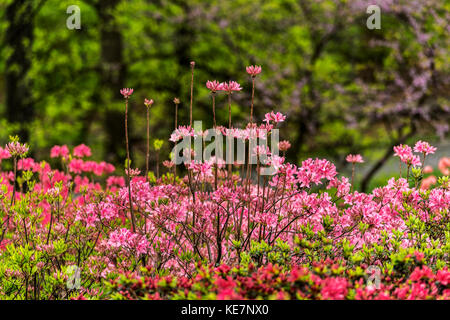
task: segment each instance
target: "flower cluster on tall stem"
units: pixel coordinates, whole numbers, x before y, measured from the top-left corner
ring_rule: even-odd
[[[352,174],[351,181],[352,191],[354,188],[354,184],[355,168],[355,164],[358,163],[364,163],[364,161],[361,155],[359,154],[354,155],[350,154],[348,156],[347,154],[346,160],[347,162],[352,163]]]
[[[125,100],[125,129],[126,151],[127,157],[126,170],[127,182],[128,186],[129,200],[130,212],[132,227],[132,231],[135,232],[136,224],[133,209],[133,208],[131,192],[130,161],[131,163],[130,156],[129,148],[128,127],[128,104],[129,98],[132,94],[134,89],[130,88],[125,88],[121,90],[120,91],[120,92],[123,96]]]
[[[13,159],[13,173],[14,171],[13,180],[13,191],[11,200],[10,204],[13,205],[15,202],[16,185],[17,173],[17,159],[20,158],[24,158],[28,152],[29,151],[29,147],[25,144],[21,144],[17,136],[15,137],[11,137],[10,136],[11,142],[6,145],[5,149],[10,155]]]
[[[252,127],[253,123],[253,112],[254,104],[255,84],[256,76],[261,73],[262,69],[261,66],[249,66],[247,67],[246,68],[246,72],[251,76],[252,82],[252,88],[250,118],[250,127]],[[250,148],[250,144],[249,142],[248,153],[248,158],[246,174],[246,188],[248,188],[250,180],[250,176],[252,167],[249,160],[250,160],[251,151]]]
[[[173,101],[175,105],[175,109],[174,126],[174,130],[176,130],[178,126],[178,110],[180,102],[180,99],[176,97],[173,100]],[[174,181],[175,183],[176,175],[176,166],[174,163],[173,167]]]
[[[228,113],[229,117],[228,128],[230,129],[232,128],[231,113],[231,96],[233,92],[237,91],[241,91],[242,89],[238,83],[234,81],[228,81],[230,82],[225,82],[220,84],[220,90],[224,91],[228,96]],[[231,178],[232,169],[232,165],[228,163],[228,177]]]
[[[252,91],[251,102],[250,119],[250,123],[253,123],[253,110],[254,102],[255,84],[255,80],[257,75],[261,73],[262,69],[261,66],[247,66],[246,69],[247,73],[251,76],[252,80]]]
[[[217,81],[216,80],[212,81],[207,80],[206,86],[211,92],[212,99],[213,119],[213,128],[216,129],[217,125],[216,121],[215,104],[215,96],[217,91],[221,90],[222,85]],[[218,170],[217,163],[214,163],[214,190],[217,190],[218,174]],[[220,218],[218,215],[218,222],[217,222],[219,225]]]
[[[145,176],[147,180],[148,178],[149,164],[150,144],[150,138],[149,119],[149,110],[150,108],[153,104],[154,103],[153,99],[147,100],[149,99],[145,99],[144,102],[145,107],[146,105],[146,109],[147,131],[147,141],[146,160],[146,167]]]
[[[192,128],[193,116],[193,92],[194,78],[194,74],[195,62],[193,61],[190,62],[191,70],[191,78],[190,95],[190,125]]]
[[[217,91],[221,90],[221,85],[218,81],[214,80],[215,81],[210,81],[208,80],[206,84],[206,87],[211,91],[212,99],[213,118],[214,129],[217,125],[216,122],[215,103],[215,96]]]

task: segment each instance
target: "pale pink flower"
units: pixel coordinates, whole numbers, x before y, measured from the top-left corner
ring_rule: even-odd
[[[190,136],[194,137],[196,136],[194,130],[194,129],[189,126],[179,126],[171,135],[169,140],[173,142],[176,142],[185,137]]]
[[[412,148],[407,145],[397,145],[399,146],[394,146],[394,156],[398,156],[402,162],[406,162],[406,159],[412,157]]]
[[[131,178],[135,177],[140,175],[141,171],[140,170],[136,168],[137,169],[130,168],[130,170],[126,169],[125,168],[125,173]]]
[[[265,155],[270,154],[270,150],[267,146],[261,145],[257,145],[253,150],[254,154],[259,156],[260,155]]]
[[[240,84],[234,81],[229,81],[228,83],[226,82],[220,84],[220,90],[225,91],[229,94],[230,94],[235,91],[241,91],[242,89],[240,86]]]
[[[290,142],[286,140],[282,141],[281,140],[278,144],[278,147],[280,151],[287,151],[291,146]]]
[[[216,93],[214,92],[222,90],[222,84],[215,80],[213,81],[209,81],[209,79],[206,83],[206,86],[212,93]]]
[[[169,169],[173,167],[174,166],[174,162],[173,161],[165,160],[163,162],[163,166],[164,166]]]
[[[279,112],[275,113],[272,110],[270,113],[266,113],[265,115],[265,119],[263,121],[267,123],[267,124],[271,122],[272,121],[276,123],[283,122],[286,118],[286,116]]]
[[[148,108],[152,106],[154,102],[153,99],[148,100],[147,97],[144,101],[144,105]]]
[[[124,88],[120,90],[120,93],[125,97],[123,98],[128,99],[132,94],[134,90],[131,88]]]
[[[364,161],[361,155],[359,154],[354,155],[350,154],[348,156],[347,154],[346,160],[347,162],[352,163],[363,163]]]
[[[430,187],[431,186],[437,183],[437,180],[435,176],[430,176],[424,179],[423,178],[420,188],[423,190],[428,190]]]
[[[450,169],[449,171],[450,165],[450,157],[444,157],[442,158],[441,158],[438,164],[438,167],[442,174],[446,176],[450,175]]]
[[[420,141],[420,140],[415,144],[414,149],[414,151],[420,153],[422,153],[426,155],[430,154],[434,154],[437,149],[438,148],[431,146],[428,142]]]
[[[415,166],[413,167],[421,166],[421,162],[419,156],[415,155],[414,155],[409,159],[407,160],[407,164],[410,165]]]
[[[247,66],[246,68],[246,72],[253,77],[254,77],[260,73],[261,73],[262,69],[261,66],[255,66],[251,65],[253,66]]]
[[[393,148],[395,153],[394,152],[394,156],[398,156],[402,162],[403,162],[410,166],[410,165],[415,166],[420,166],[421,164],[420,158],[412,153],[412,149],[410,146],[406,145],[398,145]]]
[[[431,173],[433,172],[433,168],[430,166],[428,165],[424,167],[423,172],[424,173],[426,174]]]
[[[12,157],[20,156],[21,157],[25,156],[28,151],[29,151],[29,147],[25,144],[21,144],[18,142],[11,142],[7,144],[5,148],[9,153]]]

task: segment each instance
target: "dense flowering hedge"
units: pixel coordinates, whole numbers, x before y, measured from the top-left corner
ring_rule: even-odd
[[[378,299],[450,299],[450,271],[444,269],[434,272],[426,266],[417,266],[410,274],[399,276],[393,272],[387,275],[383,275],[378,286],[374,284],[367,285],[365,269],[361,268],[348,268],[345,264],[333,263],[330,259],[320,263],[315,263],[309,268],[305,266],[294,266],[286,270],[278,266],[270,264],[257,269],[253,266],[232,268],[225,265],[215,268],[199,268],[198,273],[194,278],[167,276],[147,276],[143,275],[147,270],[141,270],[140,275],[132,274],[123,275],[107,284],[104,297],[111,299],[149,299],[153,300],[162,299],[273,299],[281,300],[298,299],[332,299],[336,300],[349,299],[353,300]],[[82,294],[76,299],[85,299]]]
[[[437,149],[420,140],[413,147],[402,145],[393,148],[400,162],[399,176],[390,178],[385,186],[374,189],[371,193],[361,193],[354,189],[352,177],[339,176],[333,163],[324,159],[308,159],[297,165],[285,162],[284,157],[290,145],[286,140],[278,144],[282,156],[269,153],[271,149],[259,147],[252,151],[268,156],[263,164],[258,161],[255,172],[250,165],[227,165],[213,159],[189,162],[177,176],[173,161],[163,161],[168,171],[161,176],[151,173],[141,175],[140,170],[131,166],[127,140],[127,161],[125,167],[125,178],[114,174],[116,170],[111,164],[88,160],[93,154],[88,146],[80,145],[71,150],[66,146],[55,146],[51,151],[51,163],[26,157],[29,147],[12,138],[10,144],[0,150],[0,159],[12,162],[12,170],[2,171],[0,181],[0,297],[8,299],[126,298],[171,299],[249,299],[264,298],[287,299],[446,299],[450,297],[449,284],[450,222],[449,218],[450,188],[448,176],[437,177],[433,184],[424,182],[426,156]],[[264,130],[268,136],[285,115],[272,112],[266,115],[262,125],[251,122],[240,134],[245,139]],[[220,84],[211,82],[206,85],[212,90],[214,107],[216,90],[226,91],[230,102],[232,92],[242,90],[237,83]],[[170,139],[175,142],[185,136],[204,135],[188,126],[179,126]],[[353,173],[363,160],[360,155],[349,155],[346,160],[352,163]],[[274,164],[275,174],[262,176],[260,169],[267,164]],[[235,136],[230,114],[229,128],[215,127],[224,134]],[[127,109],[133,89],[123,89]],[[253,78],[262,70],[252,69],[248,71]],[[443,174],[447,169],[448,163],[439,166]],[[154,102],[146,100],[147,111]],[[369,282],[376,271],[376,283]]]

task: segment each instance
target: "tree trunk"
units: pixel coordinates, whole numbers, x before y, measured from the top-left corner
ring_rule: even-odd
[[[361,183],[361,192],[366,192],[368,191],[368,187],[370,182],[375,175],[383,166],[393,153],[393,147],[398,145],[401,144],[405,143],[406,140],[411,137],[415,134],[415,128],[413,127],[411,131],[409,133],[402,136],[392,143],[386,151],[382,158],[378,160],[364,177]]]
[[[120,0],[100,0],[96,8],[99,15],[99,24],[101,27],[100,35],[101,39],[100,84],[101,89],[96,92],[94,98],[95,103],[107,107],[123,100],[119,92],[125,85],[126,73],[126,66],[123,60],[123,38],[118,25],[114,20],[112,12],[120,2]],[[115,163],[123,163],[125,156],[123,152],[124,148],[124,111],[108,108],[105,113],[103,118],[105,131],[107,139],[105,143],[105,160]],[[130,113],[132,113],[132,108],[129,109]]]
[[[33,6],[32,1],[26,0],[14,0],[6,9],[6,18],[9,24],[5,38],[6,46],[12,49],[12,53],[7,60],[6,67],[6,116],[9,122],[20,124],[20,130],[19,135],[23,141],[28,141],[29,135],[27,126],[33,119],[34,114],[30,80],[27,77],[29,71],[32,63],[31,56],[33,40]]]

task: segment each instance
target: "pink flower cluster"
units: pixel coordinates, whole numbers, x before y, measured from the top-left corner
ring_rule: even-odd
[[[111,164],[107,163],[103,161],[99,163],[92,161],[84,161],[81,159],[73,158],[68,166],[70,171],[76,174],[80,174],[84,172],[87,173],[92,173],[98,176],[105,174],[109,174],[115,171],[115,167]]]
[[[106,243],[108,247],[121,250],[126,250],[134,252],[138,255],[147,253],[150,246],[150,244],[146,238],[138,234],[133,233],[125,228],[120,229],[110,233],[110,236]]]
[[[359,154],[354,155],[350,154],[348,156],[347,154],[346,160],[347,162],[352,163],[363,163],[364,161],[361,155]]]
[[[412,153],[412,149],[410,146],[401,144],[403,145],[396,146],[393,148],[395,153],[393,155],[399,157],[401,161],[409,166],[420,166],[421,164],[420,158]]]
[[[132,95],[132,94],[134,90],[131,88],[124,88],[120,90],[120,92],[126,100],[127,99]]]

